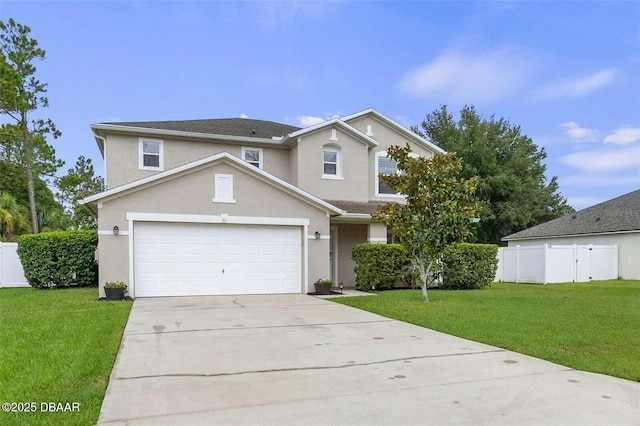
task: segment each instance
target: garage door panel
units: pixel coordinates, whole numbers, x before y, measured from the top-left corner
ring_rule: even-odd
[[[134,223],[134,259],[135,293],[136,297],[195,295],[301,293],[301,228],[290,226],[273,226],[209,224]]]

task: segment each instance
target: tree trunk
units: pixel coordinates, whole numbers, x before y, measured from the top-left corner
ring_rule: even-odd
[[[22,129],[24,142],[25,156],[25,168],[27,175],[28,196],[29,200],[32,232],[35,234],[39,233],[39,230],[35,194],[33,175],[33,153],[31,148],[30,137],[27,127],[26,115],[22,114]]]
[[[419,272],[420,278],[422,282],[422,298],[423,302],[429,302],[428,292],[427,291],[429,280],[430,268],[425,266],[422,258],[418,257],[411,260],[414,268]]]

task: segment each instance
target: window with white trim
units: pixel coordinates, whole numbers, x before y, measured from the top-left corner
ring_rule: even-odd
[[[323,148],[323,173],[322,178],[327,179],[342,179],[342,155],[340,147],[333,145],[325,145]]]
[[[236,201],[233,196],[233,175],[229,174],[221,174],[215,173],[214,191],[214,195],[213,202],[222,203],[235,203]]]
[[[376,153],[375,174],[375,196],[382,196],[399,197],[401,195],[392,190],[380,177],[380,174],[385,175],[389,175],[398,173],[397,165],[396,161],[388,157],[386,151]]]
[[[139,141],[139,169],[144,170],[150,170],[163,171],[163,140],[154,139],[140,138]]]
[[[263,168],[263,149],[261,148],[246,147],[242,147],[242,159],[247,162],[261,169]]]

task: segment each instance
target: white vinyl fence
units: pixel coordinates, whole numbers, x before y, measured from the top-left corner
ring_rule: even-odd
[[[495,281],[538,283],[585,282],[595,280],[616,279],[618,275],[618,245],[555,245],[543,244],[545,245],[505,247],[499,248],[498,257],[498,265]]]
[[[29,285],[24,275],[24,273],[17,251],[18,243],[6,243],[0,242],[0,288],[5,287],[28,287]]]

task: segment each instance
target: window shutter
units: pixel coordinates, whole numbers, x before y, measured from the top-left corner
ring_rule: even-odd
[[[233,195],[233,175],[227,174],[215,174],[215,196],[214,201],[219,202],[235,202]]]

